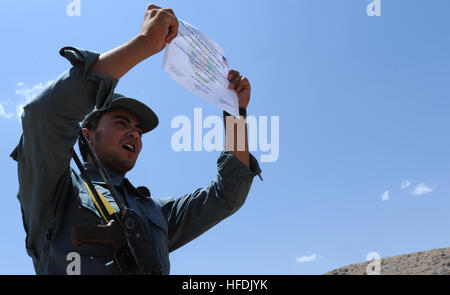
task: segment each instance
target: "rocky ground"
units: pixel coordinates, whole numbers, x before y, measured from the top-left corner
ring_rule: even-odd
[[[450,248],[444,248],[440,249],[436,249],[418,252],[390,257],[382,258],[378,261],[373,261],[375,260],[349,265],[326,273],[323,275],[363,275],[370,274],[393,275],[450,275]]]

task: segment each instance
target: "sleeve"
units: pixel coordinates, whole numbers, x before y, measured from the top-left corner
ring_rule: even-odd
[[[18,196],[23,212],[24,220],[32,234],[38,234],[40,227],[46,225],[55,213],[59,199],[67,194],[66,190],[70,188],[70,164],[73,146],[77,141],[79,129],[79,123],[95,106],[99,109],[106,109],[112,97],[117,80],[96,73],[90,74],[89,70],[98,57],[98,53],[83,50],[71,47],[65,47],[60,50],[61,55],[70,61],[73,67],[63,73],[29,103],[25,106],[21,117],[23,132],[19,143],[10,156],[18,162],[19,192]]]
[[[244,204],[252,183],[254,176],[259,175],[261,172],[257,161],[250,153],[250,169],[231,154],[227,152],[223,152],[217,161],[218,171],[217,177],[207,187],[198,189],[192,193],[178,198],[166,199],[157,199],[156,201],[161,207],[168,223],[169,247],[170,252],[175,250],[202,234],[221,221],[234,213]]]

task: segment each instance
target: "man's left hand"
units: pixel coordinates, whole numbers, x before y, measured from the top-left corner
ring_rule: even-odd
[[[242,76],[241,76],[239,72],[235,70],[230,70],[227,78],[230,81],[229,88],[235,90],[238,96],[239,104],[239,108],[243,108],[246,109],[249,103],[250,99],[251,87],[250,83],[246,77]]]

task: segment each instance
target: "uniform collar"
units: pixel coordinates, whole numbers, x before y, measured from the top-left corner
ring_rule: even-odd
[[[83,167],[84,167],[90,180],[94,183],[98,183],[103,184],[105,183],[103,179],[99,173],[96,167],[93,163],[85,163],[87,162],[83,163]],[[125,178],[120,174],[112,170],[105,167],[106,170],[110,177],[111,181],[114,186],[121,186],[123,181]]]
[[[151,194],[148,188],[144,187],[135,188],[129,181],[128,179],[124,177],[120,174],[112,170],[105,168],[110,178],[113,185],[117,187],[122,186],[134,194],[144,199],[150,198]],[[92,183],[101,184],[105,184],[104,180],[98,172],[96,166],[92,163],[88,163],[84,162],[83,166],[88,176]]]

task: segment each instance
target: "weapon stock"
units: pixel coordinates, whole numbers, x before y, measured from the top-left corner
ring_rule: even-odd
[[[114,249],[119,248],[125,246],[126,242],[120,232],[120,228],[115,220],[111,220],[105,225],[100,224],[90,225],[79,225],[72,228],[71,238],[73,245],[77,246],[77,247],[83,244],[96,244],[111,245]]]

